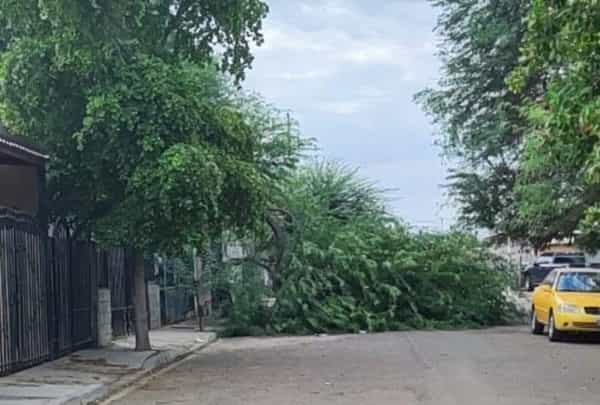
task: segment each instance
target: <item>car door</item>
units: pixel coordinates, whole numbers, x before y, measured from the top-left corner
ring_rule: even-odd
[[[536,290],[535,304],[538,320],[545,323],[548,319],[550,306],[552,301],[553,289],[552,288],[556,279],[558,272],[557,270],[554,270],[549,273]]]

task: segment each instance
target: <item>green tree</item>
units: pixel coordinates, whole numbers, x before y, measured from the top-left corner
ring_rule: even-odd
[[[416,99],[431,116],[441,131],[439,142],[454,167],[448,181],[451,196],[459,203],[461,218],[467,224],[492,230],[500,237],[524,237],[527,229],[518,221],[514,191],[525,123],[519,109],[526,97],[537,92],[537,82],[534,76],[524,85],[522,94],[510,92],[506,80],[518,63],[525,28],[523,21],[530,4],[522,0],[500,0],[488,2],[477,0],[431,0],[432,4],[442,11],[435,31],[441,39],[439,54],[443,62],[442,77],[435,88],[425,90],[416,95]]]
[[[527,83],[534,78],[541,78],[540,87],[544,90],[540,97],[529,97],[524,113],[528,126],[517,186],[520,217],[540,240],[547,242],[553,237],[570,236],[576,231],[585,231],[584,240],[594,248],[600,247],[598,236],[598,210],[600,198],[600,108],[600,46],[597,37],[600,27],[600,7],[597,1],[574,1],[534,0],[527,18],[527,30],[522,51],[522,63],[513,73],[509,81],[513,89],[521,94],[526,94]]]
[[[269,140],[241,105],[237,91],[213,66],[218,58],[220,67],[240,80],[252,61],[249,45],[262,43],[261,26],[268,7],[260,0],[179,0],[146,2],[131,0],[92,0],[26,1],[0,0],[0,54],[0,117],[14,131],[33,138],[45,145],[53,157],[49,173],[54,215],[69,218],[78,232],[91,232],[101,240],[133,245],[136,249],[136,350],[149,349],[143,266],[143,252],[169,252],[187,245],[197,245],[223,228],[233,229],[251,227],[262,210],[267,178],[263,169]]]
[[[139,52],[170,60],[183,58],[204,64],[217,55],[220,60],[222,69],[231,73],[238,79],[243,78],[245,70],[250,67],[253,59],[250,49],[253,42],[259,45],[263,44],[262,23],[268,12],[268,6],[261,0],[171,0],[140,1],[132,0],[40,0],[2,0],[0,12],[1,32],[0,49],[10,47],[14,42],[27,38],[57,45],[55,57],[65,63],[86,63],[99,62],[98,57],[131,56]],[[97,66],[98,70],[110,73],[110,66]],[[221,46],[218,56],[215,50]]]

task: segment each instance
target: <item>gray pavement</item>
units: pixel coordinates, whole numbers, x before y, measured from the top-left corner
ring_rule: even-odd
[[[61,359],[38,366],[4,378],[0,378],[0,405],[61,405],[80,404],[100,399],[139,380],[157,368],[167,364],[205,346],[215,340],[214,333],[201,333],[189,328],[166,328],[150,332],[154,351],[134,352],[134,337],[116,340],[111,347],[104,349],[83,350]]]
[[[600,401],[600,343],[578,339],[565,343],[550,343],[545,336],[531,336],[526,327],[508,327],[481,331],[389,333],[372,335],[278,338],[256,338],[223,340],[200,352],[117,401],[112,405],[243,405],[310,405],[331,404],[358,405],[410,405],[415,404],[448,405],[597,405]]]

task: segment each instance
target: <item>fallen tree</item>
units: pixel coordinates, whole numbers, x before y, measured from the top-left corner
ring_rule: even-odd
[[[291,218],[292,226],[287,229],[284,263],[273,290],[264,287],[261,267],[254,265],[256,256],[227,271],[231,287],[230,334],[344,332],[397,330],[413,328],[456,328],[489,326],[507,323],[515,314],[514,306],[507,300],[505,292],[512,281],[507,265],[492,254],[475,236],[458,231],[448,233],[412,232],[409,227],[386,213],[382,196],[371,184],[358,178],[355,172],[337,164],[322,163],[298,170],[285,184],[285,211]],[[275,297],[275,305],[269,309],[262,303],[264,297]]]

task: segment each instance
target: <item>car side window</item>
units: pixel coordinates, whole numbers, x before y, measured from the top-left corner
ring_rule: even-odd
[[[551,286],[553,285],[555,280],[556,280],[557,272],[555,271],[553,271],[549,273],[543,281],[542,284],[545,285]]]

